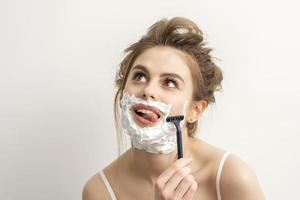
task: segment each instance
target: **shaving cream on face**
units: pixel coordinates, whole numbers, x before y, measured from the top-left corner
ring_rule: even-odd
[[[165,104],[161,102],[153,101],[149,99],[145,100],[131,96],[127,93],[124,92],[121,102],[122,120],[122,125],[125,133],[129,135],[131,139],[133,147],[142,150],[144,150],[150,153],[159,154],[167,154],[175,150],[177,145],[176,136],[176,127],[171,123],[166,122],[166,118],[169,116],[172,106],[171,104]],[[154,107],[160,110],[164,114],[162,120],[161,118],[157,125],[149,127],[140,127],[135,120],[133,114],[131,107],[138,104],[142,104]],[[185,113],[187,102],[185,102],[183,114]],[[181,122],[181,127],[183,124]]]

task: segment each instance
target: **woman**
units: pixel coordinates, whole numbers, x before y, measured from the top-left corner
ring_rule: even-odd
[[[182,17],[176,17],[170,20],[163,19],[152,25],[145,36],[125,50],[127,54],[121,64],[116,79],[117,92],[115,98],[115,113],[118,129],[130,136],[132,147],[120,156],[109,165],[88,180],[83,190],[83,200],[90,200],[136,200],[165,200],[169,199],[188,200],[194,199],[209,200],[263,200],[264,196],[254,172],[246,163],[236,156],[209,144],[195,137],[198,121],[209,104],[215,102],[214,92],[221,88],[222,72],[211,60],[210,49],[204,45],[201,31],[194,22]],[[184,115],[181,125],[183,146],[183,158],[177,159],[176,130],[173,124],[165,121],[168,116]]]

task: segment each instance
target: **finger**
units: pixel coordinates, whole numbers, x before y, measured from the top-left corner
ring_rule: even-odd
[[[198,185],[196,181],[194,181],[191,186],[190,186],[188,190],[184,195],[182,199],[183,200],[192,200],[192,199],[194,196],[197,190]]]
[[[190,158],[183,158],[179,159],[175,162],[165,171],[160,175],[158,179],[159,179],[160,184],[165,185],[165,184],[174,174],[175,173],[179,170],[192,162],[192,159]]]
[[[189,189],[191,185],[195,182],[194,179],[195,178],[191,175],[187,175],[189,176],[184,177],[176,189],[174,193],[174,194],[176,198],[174,199],[182,199],[182,198]]]
[[[191,168],[187,167],[185,167],[181,169],[176,172],[167,182],[165,186],[165,189],[172,191],[173,191],[178,187],[182,180],[184,180],[188,175],[191,171]],[[193,177],[188,177],[191,178],[192,178],[191,182],[193,181]]]

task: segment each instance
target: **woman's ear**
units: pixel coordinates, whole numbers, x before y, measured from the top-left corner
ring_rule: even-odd
[[[200,118],[207,107],[207,101],[203,100],[199,100],[201,101],[195,101],[191,103],[190,108],[189,115],[187,119],[188,124],[189,123],[192,123],[196,121]]]

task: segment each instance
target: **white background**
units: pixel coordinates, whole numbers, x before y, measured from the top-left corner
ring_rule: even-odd
[[[82,187],[89,178],[117,157],[117,144],[113,124],[113,105],[114,85],[113,80],[117,67],[123,56],[122,50],[140,38],[151,24],[162,17],[185,16],[195,21],[203,31],[210,47],[214,49],[213,56],[219,59],[217,62],[224,72],[223,91],[216,95],[217,103],[208,110],[201,122],[199,137],[214,145],[234,152],[254,168],[267,198],[275,200],[290,199],[300,199],[298,180],[300,163],[298,154],[300,143],[299,115],[300,111],[300,61],[300,15],[298,2],[289,0],[281,1],[242,0],[228,1],[167,1],[110,1],[88,0],[84,1],[58,0],[45,1],[33,0],[1,0],[0,6],[0,199],[11,200],[24,199],[28,200],[81,199]]]

